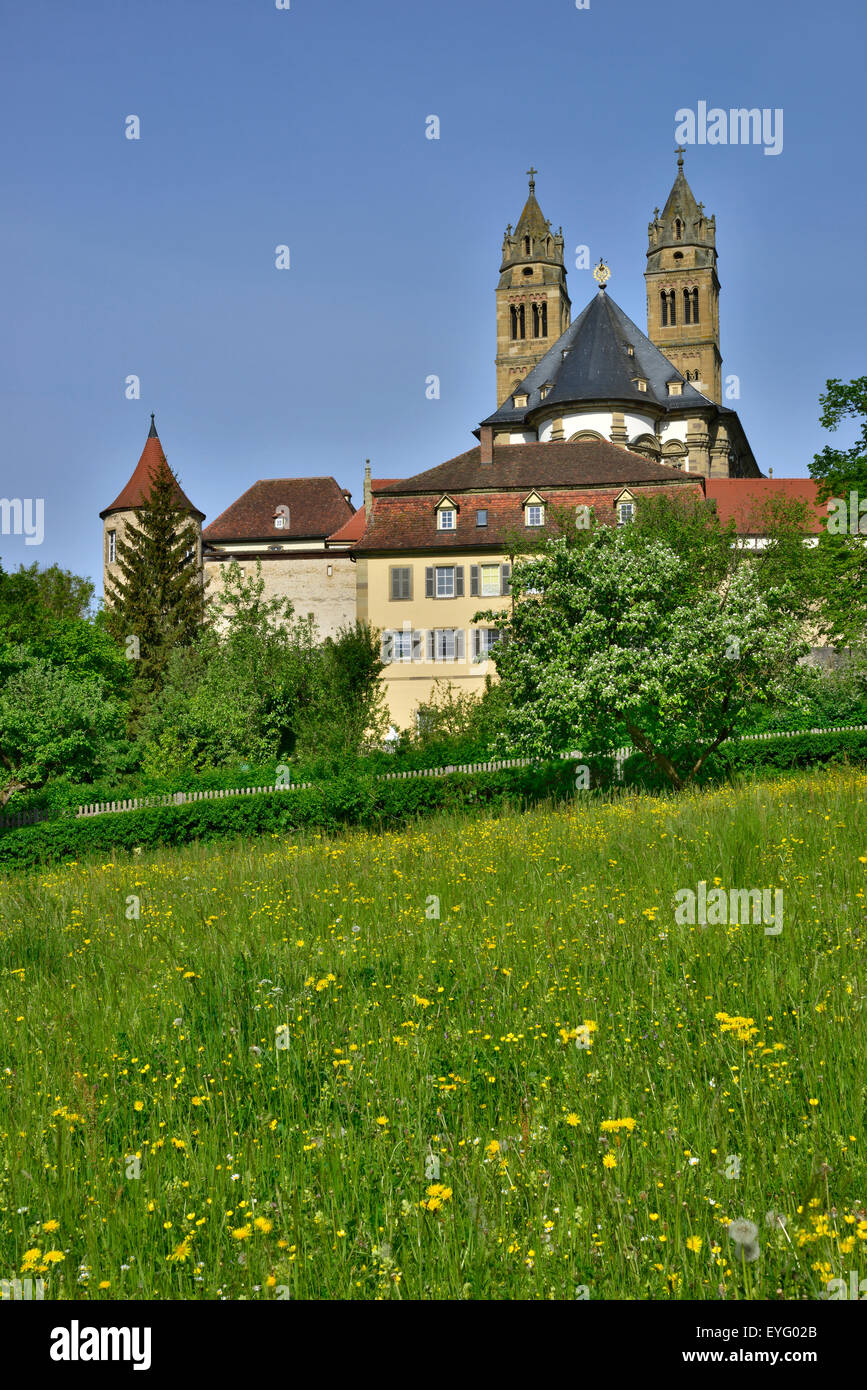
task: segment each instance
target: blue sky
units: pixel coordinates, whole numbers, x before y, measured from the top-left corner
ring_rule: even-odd
[[[564,232],[572,266],[579,243],[611,264],[610,294],[645,329],[646,224],[674,180],[675,111],[696,106],[783,108],[784,149],[772,157],[756,146],[690,146],[684,165],[694,193],[717,218],[723,370],[741,378],[738,408],[762,471],[798,477],[828,437],[818,426],[818,398],[827,378],[864,375],[864,7],[858,0],[823,6],[796,0],[689,6],[678,0],[594,0],[582,11],[570,0],[438,0],[293,0],[286,11],[270,0],[32,0],[5,9],[2,69],[4,204],[0,242],[5,324],[0,370],[5,443],[0,495],[45,498],[45,539],[39,547],[0,535],[2,565],[60,563],[101,583],[101,509],[114,499],[140,457],[153,409],[165,451],[190,498],[212,519],[259,477],[333,475],[360,501],[364,458],[377,476],[409,476],[474,445],[471,430],[495,407],[495,290],[504,225],[518,219],[532,162],[543,213]],[[569,287],[575,316],[595,289],[588,270],[570,270]],[[289,245],[291,268],[275,268],[275,247]],[[125,379],[140,377],[141,399],[125,399]],[[141,139],[124,138],[129,115],[141,119]],[[429,114],[440,119],[440,140],[424,136]],[[425,381],[440,377],[440,399],[426,399]]]

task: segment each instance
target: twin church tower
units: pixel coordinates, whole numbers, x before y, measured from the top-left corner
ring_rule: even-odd
[[[683,148],[679,146],[676,177],[661,215],[658,207],[648,227],[647,270],[647,335],[674,367],[708,399],[721,405],[721,356],[719,344],[719,294],[715,217],[706,217],[703,204],[696,201],[683,171]],[[497,341],[497,403],[500,407],[571,324],[571,303],[567,288],[562,227],[554,234],[535,196],[535,169],[530,167],[528,197],[515,229],[509,224],[504,238],[499,282],[496,293]]]

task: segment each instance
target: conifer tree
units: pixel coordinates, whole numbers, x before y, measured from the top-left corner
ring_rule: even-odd
[[[117,540],[116,555],[120,578],[107,582],[108,622],[113,635],[126,646],[128,655],[136,661],[136,710],[140,710],[153,692],[160,688],[171,651],[193,643],[205,618],[202,580],[197,560],[197,529],[188,509],[179,502],[179,482],[162,454],[159,467],[152,469],[149,496],[134,512],[135,520]]]

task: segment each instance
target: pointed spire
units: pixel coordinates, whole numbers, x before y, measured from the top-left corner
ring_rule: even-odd
[[[529,195],[515,229],[515,237],[528,235],[533,236],[545,237],[550,231],[549,223],[544,217],[535,195],[535,176],[538,171],[531,165],[530,169],[526,171],[529,181]]]
[[[171,472],[155,427],[154,415],[151,414],[151,425],[142,454],[129,480],[113,503],[100,514],[101,519],[113,512],[134,510],[148,499],[154,474],[166,470]],[[175,491],[178,504],[203,521],[205,515],[194,506],[175,479]]]

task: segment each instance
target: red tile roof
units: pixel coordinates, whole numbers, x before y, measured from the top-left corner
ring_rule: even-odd
[[[329,543],[345,543],[354,542],[360,539],[365,529],[365,508],[363,504],[346,523],[337,531],[327,538]],[[372,493],[401,481],[396,479],[371,479],[371,486]]]
[[[800,501],[806,503],[811,512],[809,531],[816,535],[824,529],[827,513],[826,508],[816,501],[816,483],[808,478],[777,478],[747,479],[709,478],[705,480],[706,497],[716,502],[718,514],[723,524],[734,518],[738,534],[757,536],[762,534],[763,527],[761,517],[762,507],[776,500]]]
[[[203,533],[204,542],[239,540],[280,540],[289,541],[304,538],[326,538],[340,528],[354,516],[350,494],[339,486],[333,477],[301,478],[259,480],[212,522]],[[274,523],[278,506],[289,507],[289,525],[277,529]]]
[[[361,540],[355,547],[356,553],[374,553],[388,551],[420,551],[446,554],[478,549],[502,550],[515,535],[527,539],[548,532],[549,527],[531,528],[524,525],[523,489],[519,492],[493,492],[454,497],[458,505],[457,525],[453,531],[441,531],[436,528],[433,499],[429,497],[396,497],[381,495],[376,499],[370,521]],[[597,519],[608,524],[616,523],[615,502],[624,490],[621,485],[609,487],[598,485],[568,488],[539,488],[539,493],[554,511],[563,508],[573,511],[578,506],[591,506]],[[670,490],[670,483],[638,483],[630,485],[630,491],[638,500],[644,494]],[[683,475],[687,491],[701,500],[703,496],[700,478]],[[476,526],[476,509],[487,510],[487,525]]]
[[[113,503],[99,514],[101,519],[114,512],[138,508],[149,498],[152,481],[158,470],[169,469],[161,444],[153,425],[140,458],[129,480]],[[206,515],[194,507],[175,479],[175,493],[178,504],[201,521]]]

